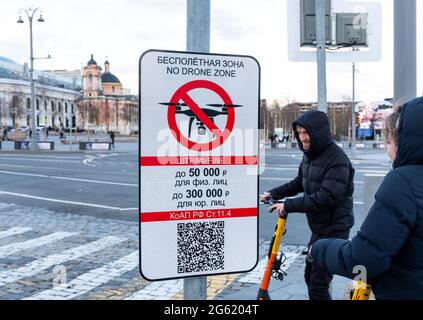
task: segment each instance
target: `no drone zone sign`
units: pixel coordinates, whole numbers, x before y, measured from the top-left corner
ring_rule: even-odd
[[[257,60],[248,56],[149,50],[140,57],[140,156],[139,160],[140,268],[142,276],[150,281],[199,276],[244,272],[254,269],[258,256],[258,180],[259,138],[260,68]]]

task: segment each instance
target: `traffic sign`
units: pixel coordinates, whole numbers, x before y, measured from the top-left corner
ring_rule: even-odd
[[[259,152],[258,143],[260,66],[254,58],[247,56],[150,50],[140,57],[140,159],[140,270],[143,277],[151,281],[169,279],[243,272],[252,270],[256,266],[258,255],[258,166]]]

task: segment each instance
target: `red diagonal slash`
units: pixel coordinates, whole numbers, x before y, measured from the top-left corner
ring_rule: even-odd
[[[216,137],[220,137],[223,133],[222,132],[215,124],[207,115],[196,103],[187,93],[183,93],[185,94],[182,94],[181,98],[185,103],[193,112],[204,124]]]
[[[227,92],[220,86],[213,82],[206,80],[194,80],[181,86],[172,96],[170,100],[171,103],[176,105],[182,101],[186,104],[194,116],[206,126],[215,138],[211,141],[203,143],[192,141],[190,140],[181,133],[176,120],[176,106],[169,106],[167,115],[170,131],[179,143],[192,150],[203,152],[215,149],[222,145],[229,137],[234,127],[235,120],[235,116],[233,108],[227,108],[227,121],[224,129],[220,130],[219,128],[207,115],[191,97],[189,94],[190,90],[201,89],[210,90],[218,95],[224,104],[230,105],[233,104],[231,99]]]

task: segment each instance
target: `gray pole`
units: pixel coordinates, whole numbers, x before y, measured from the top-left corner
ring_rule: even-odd
[[[210,0],[187,0],[187,42],[186,47],[187,51],[203,52],[208,53],[210,52]]]
[[[33,15],[29,16],[30,34],[30,63],[31,67],[30,71],[31,87],[31,106],[32,124],[32,128],[31,143],[30,147],[33,151],[38,149],[38,141],[36,121],[36,111],[35,94],[34,73],[34,69],[33,64],[34,60],[33,51],[33,42],[32,23]]]
[[[39,8],[33,9],[30,8],[29,10],[21,9],[20,8],[19,13],[23,12],[27,15],[29,23],[30,33],[30,75],[31,97],[31,105],[30,103],[31,111],[32,125],[31,132],[32,130],[30,148],[32,150],[36,150],[39,148],[38,145],[39,138],[38,137],[36,119],[36,107],[35,94],[34,71],[34,61],[35,59],[33,55],[33,36],[32,25],[33,19],[35,12],[39,10]],[[39,22],[45,22],[40,14]],[[24,23],[20,15],[18,23]]]
[[[416,81],[417,77],[417,64],[416,31],[416,0],[394,0],[394,101],[398,102],[399,101],[406,102],[416,97],[417,89]]]
[[[186,47],[187,51],[202,52],[210,53],[210,0],[187,0],[187,42]],[[197,277],[184,279],[184,300],[207,300],[207,279],[206,275],[201,277]]]
[[[327,113],[327,102],[326,79],[326,0],[316,0],[316,40],[317,52],[318,94],[318,108],[319,110]]]
[[[351,128],[351,153],[354,158],[356,155],[356,125],[355,106],[356,102],[355,101],[355,80],[356,66],[355,62],[353,62],[352,67],[352,75],[353,73],[352,80],[352,109],[351,113],[352,117]]]

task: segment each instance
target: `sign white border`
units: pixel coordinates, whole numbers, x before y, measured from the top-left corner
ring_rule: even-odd
[[[250,56],[170,51],[164,50],[148,50],[141,56],[139,64],[139,74],[140,78],[139,91],[140,118],[139,139],[140,161],[139,171],[140,253],[140,273],[146,280],[153,281],[212,275],[248,272],[254,269],[258,262],[259,206],[258,202],[260,151],[259,145],[260,97],[260,66],[257,60]],[[181,86],[166,79],[157,79],[153,81],[144,75],[155,74],[151,61],[143,66],[143,59],[150,53],[158,53],[180,55],[186,55],[191,58],[230,59],[241,61],[246,60],[249,66],[256,65],[253,73],[247,69],[243,71],[243,79],[258,84],[257,91],[252,94],[242,94],[242,96],[255,96],[254,101],[248,100],[248,103],[240,103],[256,109],[257,121],[251,120],[257,133],[254,150],[257,163],[253,165],[247,164],[233,166],[233,176],[238,176],[241,169],[245,172],[254,172],[250,179],[233,180],[231,188],[237,188],[241,199],[230,200],[238,205],[234,211],[249,210],[254,210],[254,215],[243,217],[242,215],[225,219],[208,215],[208,212],[230,210],[231,206],[223,208],[186,210],[182,215],[191,217],[189,222],[215,222],[223,219],[226,227],[231,224],[230,232],[225,232],[225,245],[232,254],[227,256],[225,247],[225,262],[228,257],[228,266],[238,265],[238,268],[224,266],[224,270],[194,272],[178,274],[176,270],[168,271],[170,265],[176,263],[176,251],[177,243],[171,243],[161,235],[167,236],[180,223],[185,220],[143,222],[143,207],[148,209],[144,211],[149,220],[148,214],[153,213],[153,217],[164,213],[175,212],[176,206],[166,209],[165,201],[160,201],[160,196],[145,196],[143,189],[150,188],[154,189],[151,183],[159,181],[163,184],[162,189],[155,192],[162,192],[164,187],[175,185],[175,175],[174,168],[181,170],[181,165],[160,167],[153,165],[154,170],[149,170],[149,166],[142,166],[144,158],[154,158],[152,152],[155,147],[147,147],[147,154],[142,154],[144,149],[141,143],[152,144],[151,138],[143,134],[143,129],[151,135],[151,131],[143,128],[143,119],[150,119],[144,124],[153,125],[151,114],[146,118],[142,111],[151,108],[152,102],[157,103],[165,102],[167,98],[154,92],[150,94],[144,91],[143,81],[149,82],[157,86],[160,81],[160,87],[169,86],[169,93]],[[195,166],[184,166],[187,171],[190,167],[198,168],[220,168],[225,169],[225,165],[210,164]],[[245,185],[249,181],[254,182],[254,195],[251,191],[246,192]],[[242,83],[236,87],[239,92],[252,89]],[[193,216],[198,217],[202,210],[205,218],[196,221]],[[228,89],[223,83],[228,83],[227,79],[220,84],[224,90]],[[204,158],[204,152],[198,151],[198,158]],[[160,176],[165,176],[170,181],[160,181]],[[144,197],[150,200],[146,205],[142,205]],[[250,230],[253,224],[256,234],[244,230]],[[219,148],[212,151],[212,158],[215,158],[215,151],[219,152]],[[168,253],[164,253],[163,248],[172,248]],[[205,80],[198,76],[195,80]],[[235,224],[238,232],[233,232]],[[143,223],[148,224],[148,229],[144,227]],[[246,248],[250,250],[251,255],[246,252]],[[235,123],[233,135],[237,128]],[[143,75],[143,67],[147,71]],[[151,91],[157,90],[150,86]],[[143,110],[143,100],[146,106]],[[157,207],[151,205],[157,202]],[[213,81],[213,77],[206,80]],[[230,80],[230,84],[237,80]],[[148,178],[142,180],[143,175]],[[238,100],[232,103],[239,104]],[[183,159],[187,156],[182,153]],[[146,269],[154,272],[145,272]],[[154,270],[161,269],[160,273]],[[144,188],[142,183],[147,183]],[[231,95],[230,89],[227,94]],[[243,117],[247,116],[244,111]],[[237,258],[236,254],[242,255]],[[241,119],[240,124],[244,125]]]

